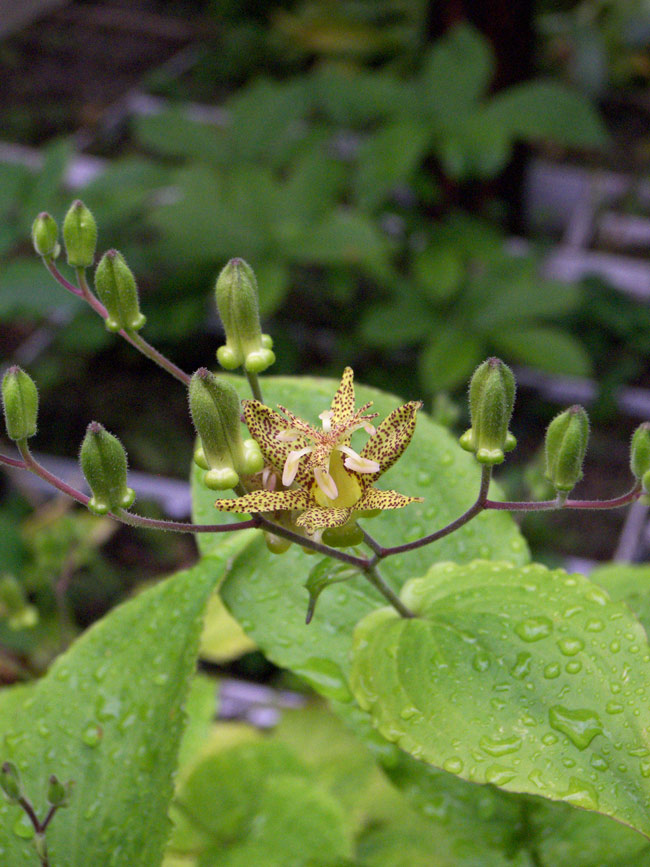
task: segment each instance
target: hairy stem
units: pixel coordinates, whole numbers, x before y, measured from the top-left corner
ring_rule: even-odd
[[[512,501],[501,502],[489,500],[485,500],[484,509],[515,511],[547,511],[561,509],[588,510],[599,510],[623,507],[637,500],[642,494],[641,483],[637,482],[631,490],[619,497],[601,500],[575,500],[567,499],[562,503],[557,499],[537,502],[533,501],[511,502]]]
[[[246,376],[254,398],[261,403],[264,403],[260,385],[259,380],[257,373],[253,373],[245,370]]]

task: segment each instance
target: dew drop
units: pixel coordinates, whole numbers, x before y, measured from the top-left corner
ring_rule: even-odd
[[[510,671],[510,674],[517,679],[522,680],[530,673],[532,660],[532,655],[527,652],[522,652],[518,654],[514,664]]]
[[[562,799],[575,806],[590,810],[597,809],[599,802],[596,790],[592,785],[575,777],[571,777],[569,783],[569,789],[562,797]]]
[[[528,776],[529,781],[539,789],[542,790],[546,788],[546,786],[543,780],[541,770],[537,769],[533,769]]]
[[[600,632],[604,630],[605,626],[604,622],[598,618],[592,618],[587,621],[585,625],[586,631],[593,632]]]
[[[558,739],[556,735],[552,733],[547,733],[542,737],[542,741],[545,745],[549,746],[557,743]]]
[[[609,701],[606,705],[605,709],[607,713],[612,714],[612,715],[622,713],[625,707],[620,703],[615,701]]]
[[[162,672],[155,675],[152,679],[154,684],[159,686],[163,685],[167,682],[169,677],[167,673]]]
[[[454,757],[455,758],[450,758],[444,761],[443,765],[443,769],[451,773],[457,774],[461,773],[464,767],[464,763],[460,758]]]
[[[547,637],[552,633],[553,627],[552,621],[548,618],[543,616],[532,617],[518,623],[514,628],[515,633],[523,640],[527,642],[534,642]]]
[[[518,751],[521,747],[522,741],[521,737],[514,735],[509,737],[491,738],[487,736],[483,736],[479,742],[480,748],[485,752],[494,757],[498,757]]]
[[[572,660],[566,664],[565,669],[567,673],[571,674],[575,674],[580,672],[582,668],[582,663],[578,660]]]
[[[551,727],[567,736],[575,746],[582,750],[586,748],[596,736],[602,733],[602,724],[600,718],[592,711],[584,709],[571,710],[559,705],[555,705],[549,709],[549,720]]]
[[[564,766],[567,768],[570,768],[575,767],[576,762],[575,761],[575,760],[569,757],[564,757],[562,761]]]
[[[22,839],[27,840],[33,839],[35,832],[33,825],[26,814],[22,813],[20,817],[16,821],[13,826],[13,831],[15,835]]]
[[[607,770],[609,766],[607,762],[603,757],[598,754],[592,754],[590,761],[591,766],[595,769],[601,771]]]
[[[477,672],[481,673],[486,671],[489,669],[491,662],[490,655],[485,651],[479,650],[474,656],[472,660],[472,666]]]
[[[620,650],[620,642],[616,640],[614,640],[610,643],[609,648],[612,653],[618,653]]]
[[[419,711],[413,706],[403,708],[400,712],[400,716],[403,720],[407,721],[421,715]]]
[[[650,761],[645,760],[640,763],[640,772],[643,777],[646,778],[650,777]]]
[[[100,726],[94,723],[88,725],[82,734],[82,739],[83,743],[90,747],[97,747],[103,736],[103,732]]]
[[[485,776],[486,782],[499,786],[503,786],[514,778],[516,774],[512,769],[497,764],[493,764],[488,767],[485,772]]]
[[[557,678],[560,674],[561,669],[559,663],[550,663],[544,667],[543,673],[544,677],[548,679],[553,679]]]
[[[584,644],[582,640],[578,638],[563,638],[558,641],[557,644],[562,654],[566,656],[574,656],[582,650],[584,649]]]

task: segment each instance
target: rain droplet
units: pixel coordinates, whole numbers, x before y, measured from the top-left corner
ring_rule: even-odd
[[[407,721],[421,715],[417,708],[412,706],[403,708],[400,712],[400,716],[403,720]]]
[[[503,786],[514,778],[516,774],[512,769],[497,764],[493,764],[488,767],[485,772],[485,776],[486,782],[499,786]]]
[[[531,669],[532,655],[526,651],[519,653],[513,666],[510,671],[510,674],[514,677],[520,680],[524,679],[529,674]]]
[[[553,679],[557,678],[560,674],[561,669],[559,663],[550,663],[546,665],[543,671],[544,677],[548,679]]]
[[[168,680],[168,674],[163,672],[162,672],[155,675],[152,679],[154,684],[160,686],[165,684]]]
[[[646,778],[650,777],[650,761],[645,760],[640,763],[640,772],[643,777]]]
[[[562,638],[557,643],[558,647],[565,656],[573,656],[580,652],[584,648],[584,644],[582,640],[578,638]]]
[[[527,642],[534,642],[547,637],[552,633],[553,627],[552,621],[548,618],[543,616],[532,617],[518,623],[514,628],[515,633],[523,640]]]
[[[22,839],[27,840],[33,839],[35,832],[33,825],[26,814],[22,813],[20,817],[16,821],[13,826],[13,830],[14,834]]]
[[[518,751],[521,747],[522,741],[521,737],[514,735],[509,737],[505,737],[491,738],[487,736],[483,736],[479,742],[480,749],[492,756],[497,757]]]
[[[561,797],[570,804],[590,810],[595,810],[598,806],[598,796],[595,788],[590,784],[575,777],[571,777],[569,783],[569,790]]]
[[[485,651],[480,650],[474,656],[472,662],[472,667],[478,672],[484,672],[489,669],[491,662],[490,655]]]
[[[597,770],[602,771],[606,770],[609,766],[607,762],[603,757],[598,754],[593,754],[590,759],[590,763],[593,768]]]
[[[462,760],[457,757],[453,757],[455,758],[450,758],[444,761],[443,765],[443,769],[451,773],[460,774],[464,768],[464,764]]]
[[[592,711],[584,709],[571,710],[556,704],[549,711],[549,721],[552,728],[568,736],[575,746],[582,750],[586,748],[596,736],[602,733],[602,724],[600,718]]]
[[[558,739],[556,735],[552,733],[547,733],[542,737],[542,741],[545,745],[549,746],[557,743]]]
[[[618,702],[614,701],[609,701],[606,705],[605,709],[607,713],[612,714],[617,714],[623,712],[624,706]]]
[[[572,674],[578,673],[582,668],[582,663],[578,660],[572,660],[566,664],[565,669],[567,673]]]
[[[94,723],[88,725],[82,734],[82,739],[83,743],[90,747],[96,747],[100,742],[103,736],[103,732],[100,726]]]
[[[586,631],[593,632],[601,632],[605,627],[604,622],[598,618],[593,618],[588,620],[585,626]]]
[[[609,648],[612,653],[616,653],[620,651],[620,642],[616,640],[614,640],[610,643]]]
[[[605,592],[597,588],[592,588],[585,594],[585,598],[594,603],[603,606],[607,605],[608,598]]]

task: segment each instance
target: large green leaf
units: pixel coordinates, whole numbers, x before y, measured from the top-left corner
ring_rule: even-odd
[[[167,809],[172,793],[172,780],[184,721],[183,706],[194,667],[204,606],[228,559],[249,543],[246,534],[230,537],[215,555],[205,558],[195,568],[179,573],[120,606],[95,625],[55,662],[48,674],[35,685],[7,690],[0,694],[0,759],[13,761],[19,768],[25,788],[40,815],[44,813],[47,779],[54,772],[60,779],[75,781],[71,803],[55,817],[47,833],[52,863],[58,867],[80,867],[95,863],[112,867],[152,867],[160,863],[169,828]],[[15,867],[35,867],[35,854],[31,843],[13,832],[17,822],[24,829],[21,809],[3,802],[0,806],[0,851],[3,863]]]
[[[584,95],[557,82],[539,80],[518,84],[494,96],[485,110],[486,120],[501,125],[516,137],[531,139],[550,139],[564,145],[578,147],[602,147],[607,143],[608,137],[606,130],[596,110]]]
[[[492,343],[506,359],[530,365],[551,373],[559,373],[576,376],[588,376],[591,372],[591,361],[587,352],[574,336],[556,327],[530,327],[508,330],[504,328],[498,331],[494,331],[490,336]]]
[[[430,137],[430,130],[421,123],[412,120],[387,125],[366,141],[360,150],[355,186],[356,198],[363,210],[372,210],[382,203],[386,196],[400,183],[409,183],[411,174],[419,164],[426,153]]]
[[[400,619],[391,608],[372,612],[355,630],[351,684],[359,704],[370,712],[381,733],[415,756],[474,782],[491,783],[507,790],[539,795],[610,815],[650,836],[650,803],[648,727],[650,723],[645,697],[650,693],[650,651],[644,631],[622,603],[613,603],[603,590],[584,578],[536,565],[520,567],[507,563],[479,561],[468,565],[436,564],[423,579],[414,579],[402,590],[402,598],[419,616],[412,620]]]
[[[590,576],[591,580],[605,588],[612,599],[626,602],[645,628],[647,635],[650,631],[650,565],[644,564],[612,563],[594,569]]]
[[[260,537],[246,552],[246,557],[235,558],[221,591],[226,604],[258,646],[277,664],[294,669],[325,695],[349,701],[351,697],[347,683],[352,630],[361,617],[382,604],[382,597],[360,576],[321,594],[313,621],[307,627],[304,622],[308,599],[304,583],[315,561],[295,545],[284,555],[270,555]],[[412,540],[453,520],[473,502],[478,491],[480,472],[472,457],[463,452],[449,433],[421,413],[412,443],[398,462],[379,480],[378,487],[424,497],[424,501],[365,522],[365,527],[385,545]],[[463,562],[479,557],[494,557],[520,563],[527,561],[527,548],[512,519],[504,513],[489,512],[434,545],[385,560],[381,572],[396,589],[410,576],[422,574],[433,561],[454,559]],[[303,378],[264,378],[262,384],[265,400],[271,407],[280,403],[315,424],[320,413],[329,406],[338,383],[332,380]],[[212,508],[215,495],[200,484],[201,473],[196,472],[193,481],[195,520],[210,524],[226,519]],[[401,403],[398,398],[361,385],[356,388],[358,405],[371,400],[381,419]],[[204,552],[222,544],[223,535],[199,539]],[[240,380],[233,380],[244,397],[245,389]]]

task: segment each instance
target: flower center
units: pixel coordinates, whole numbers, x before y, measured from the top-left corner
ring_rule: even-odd
[[[357,480],[347,472],[344,466],[342,453],[339,449],[335,449],[330,453],[329,466],[329,474],[333,480],[337,491],[337,496],[333,498],[328,497],[316,481],[312,491],[315,500],[322,508],[349,508],[359,501],[362,493],[361,488]]]

